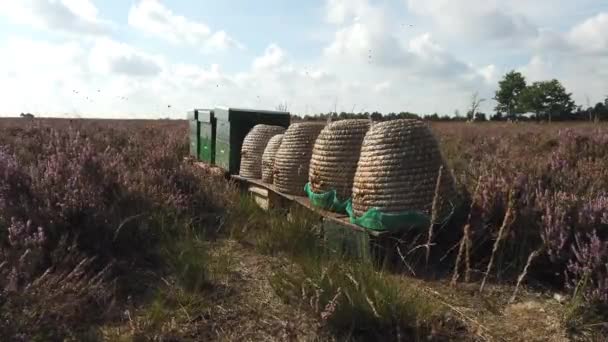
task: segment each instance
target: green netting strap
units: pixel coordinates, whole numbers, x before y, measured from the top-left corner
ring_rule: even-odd
[[[352,201],[349,200],[346,207],[346,211],[350,218],[350,222],[364,228],[376,231],[391,231],[393,232],[415,228],[424,227],[428,227],[430,220],[427,214],[416,211],[411,211],[394,214],[392,213],[383,213],[376,208],[371,208],[360,217],[356,217],[352,208]]]
[[[305,185],[304,190],[313,206],[332,211],[339,213],[346,213],[346,208],[351,199],[341,201],[338,199],[336,190],[331,190],[326,192],[320,193],[316,193],[311,190],[310,181]]]

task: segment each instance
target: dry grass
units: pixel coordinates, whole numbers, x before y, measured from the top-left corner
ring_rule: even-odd
[[[216,242],[211,245],[213,253],[207,265],[216,268],[213,285],[200,292],[187,291],[176,283],[169,280],[158,290],[151,303],[131,311],[121,324],[104,328],[104,335],[107,340],[200,341],[254,341],[319,340],[328,341],[332,337],[322,331],[318,320],[305,312],[283,303],[274,293],[269,281],[273,270],[288,267],[288,263],[284,260],[262,255],[234,241],[225,240]]]

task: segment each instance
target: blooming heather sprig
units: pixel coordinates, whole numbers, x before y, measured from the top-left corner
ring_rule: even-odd
[[[0,290],[5,289],[12,291],[16,291],[20,288],[22,284],[34,278],[40,270],[40,268],[43,264],[45,256],[46,235],[42,227],[35,227],[31,221],[23,222],[12,217],[11,222],[7,229],[7,238],[6,245],[0,247],[0,263],[4,263],[5,267],[0,272]]]
[[[10,154],[7,148],[0,146],[0,223],[4,217],[4,221],[7,223],[12,216],[24,217],[28,208],[30,208],[32,203],[31,184],[30,176],[26,174],[14,155]]]
[[[573,257],[569,262],[567,267],[568,283],[568,287],[574,290],[581,285],[584,285],[581,289],[584,296],[588,301],[596,301],[608,303],[608,241],[602,241],[595,231],[576,234],[575,241],[572,247]]]
[[[35,228],[30,219],[25,223],[14,218],[11,218],[11,225],[7,228],[8,234],[8,242],[11,247],[16,248],[35,248],[43,246],[46,241],[46,236],[42,227]]]
[[[570,240],[572,225],[572,215],[576,208],[576,203],[577,197],[573,195],[560,192],[554,193],[547,190],[543,191],[537,190],[537,203],[541,216],[541,224],[540,235],[545,245],[549,258],[554,262],[563,262],[563,260],[569,252],[566,247]]]

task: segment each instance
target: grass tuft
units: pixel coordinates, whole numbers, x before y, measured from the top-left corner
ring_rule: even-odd
[[[327,325],[338,339],[356,340],[385,339],[396,340],[420,340],[435,334],[434,323],[439,321],[445,311],[438,303],[430,299],[427,294],[413,286],[406,286],[392,275],[378,270],[374,262],[368,260],[350,259],[330,251],[325,247],[319,217],[300,207],[291,208],[287,220],[285,212],[272,210],[267,213],[256,209],[252,199],[244,197],[236,210],[243,212],[243,216],[253,218],[246,227],[248,234],[240,235],[240,238],[253,243],[256,249],[266,254],[286,256],[295,263],[295,267],[281,268],[272,275],[270,282],[273,289],[286,303],[300,306],[306,309]],[[266,215],[266,220],[255,221],[259,215]],[[239,221],[231,223],[244,228]],[[244,231],[238,228],[239,234]]]

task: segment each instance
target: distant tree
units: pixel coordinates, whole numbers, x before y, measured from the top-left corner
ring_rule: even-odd
[[[284,103],[281,103],[275,107],[275,110],[283,112],[288,112],[288,107],[287,102],[282,102]]]
[[[547,81],[535,82],[531,85],[526,87],[521,94],[520,103],[520,107],[525,110],[534,112],[537,119],[546,118],[551,121],[553,116],[560,118],[565,118],[570,116],[576,107],[574,102],[571,98],[572,93],[567,93],[566,90],[557,79]]]
[[[599,102],[593,107],[592,111],[593,117],[597,119],[598,120],[607,120],[608,118],[608,107],[605,103]]]
[[[381,121],[383,117],[381,113],[377,112],[373,112],[371,115],[371,119],[374,121]]]
[[[521,93],[526,87],[526,81],[524,77],[521,73],[512,70],[504,76],[504,77],[499,83],[499,89],[496,91],[494,99],[497,103],[495,110],[501,117],[505,115],[510,118],[511,118],[520,112],[519,103],[519,97]]]
[[[504,120],[504,118],[500,112],[498,112],[496,113],[490,117],[490,121],[500,121]]]
[[[480,112],[476,112],[475,114],[474,121],[479,122],[487,121],[487,117],[485,113]]]
[[[34,117],[34,115],[30,113],[22,113],[21,112],[20,117],[28,119],[33,119]]]
[[[421,118],[420,115],[414,113],[408,112],[400,112],[398,115],[399,118],[404,119],[419,119]]]
[[[439,119],[439,115],[437,113],[433,113],[433,114],[425,116],[424,119],[431,121],[438,121]]]
[[[394,120],[398,118],[397,114],[395,112],[391,112],[389,113],[383,117],[385,118],[383,119],[390,120]]]
[[[479,98],[479,96],[478,92],[474,92],[471,96],[469,109],[467,112],[467,118],[468,120],[472,120],[476,118],[476,113],[481,103],[485,101],[485,99],[481,98]]]
[[[534,112],[536,120],[539,121],[542,115],[544,115],[547,110],[547,101],[544,91],[542,82],[534,82],[533,84],[528,86],[521,92],[519,101],[519,105],[522,110],[528,112]]]

